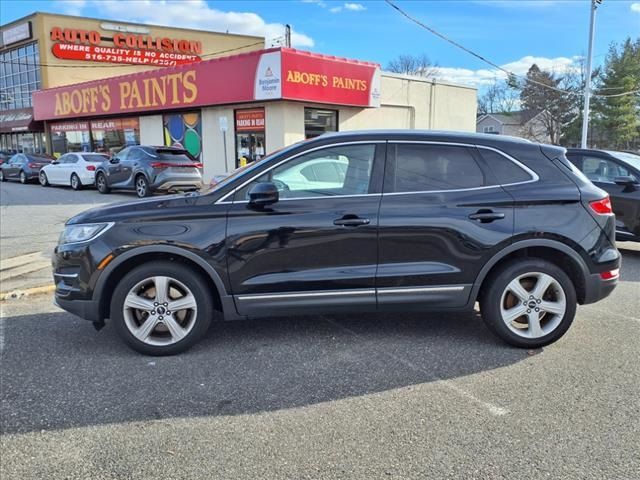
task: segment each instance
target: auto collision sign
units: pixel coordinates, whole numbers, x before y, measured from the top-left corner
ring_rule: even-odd
[[[106,37],[97,31],[53,27],[50,33],[50,38],[53,43],[52,52],[57,58],[69,60],[161,66],[173,66],[201,61],[202,43],[198,41],[125,33],[119,32],[110,37]]]

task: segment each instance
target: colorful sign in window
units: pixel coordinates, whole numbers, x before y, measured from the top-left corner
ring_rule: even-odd
[[[185,149],[198,160],[201,161],[202,145],[202,134],[201,117],[200,112],[190,112],[186,113],[168,114],[164,116],[163,122],[164,128],[164,140],[166,146],[179,146]]]

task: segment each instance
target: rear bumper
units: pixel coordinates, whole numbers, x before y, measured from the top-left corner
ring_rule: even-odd
[[[181,180],[179,181],[168,181],[154,187],[155,190],[160,191],[190,190],[199,190],[202,186],[202,181],[185,181]]]
[[[585,278],[585,296],[583,304],[587,304],[594,303],[605,298],[610,295],[617,285],[618,283],[618,277],[604,281],[599,274],[591,274]]]

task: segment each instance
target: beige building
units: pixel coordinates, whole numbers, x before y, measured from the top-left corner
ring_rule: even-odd
[[[260,37],[167,27],[37,12],[0,27],[0,150],[41,151],[46,148],[43,124],[33,120],[32,93],[37,90],[123,75],[233,54],[264,49],[264,38]]]

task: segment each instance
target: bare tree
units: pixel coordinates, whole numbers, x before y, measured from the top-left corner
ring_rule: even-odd
[[[432,62],[426,54],[416,55],[401,54],[387,64],[386,70],[396,73],[406,74],[424,77],[431,77],[436,74],[438,65]]]
[[[497,113],[508,113],[518,110],[520,105],[519,96],[519,92],[510,86],[508,81],[496,79],[478,99],[478,110],[480,114]]]

